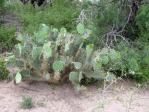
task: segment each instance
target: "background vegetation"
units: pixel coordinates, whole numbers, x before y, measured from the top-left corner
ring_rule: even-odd
[[[148,66],[149,60],[148,51],[149,53],[148,45],[149,41],[148,36],[148,21],[149,23],[148,14],[149,16],[148,7],[148,1],[144,0],[139,0],[133,1],[134,0],[123,1],[119,0],[121,1],[112,0],[114,1],[104,0],[100,0],[100,2],[96,3],[85,1],[82,7],[83,10],[82,15],[85,16],[85,19],[81,18],[81,15],[79,19],[89,28],[92,29],[93,33],[92,37],[88,39],[87,43],[92,43],[97,47],[101,47],[106,46],[112,48],[119,51],[121,55],[121,60],[117,61],[113,64],[114,63],[107,65],[109,66],[105,66],[105,68],[110,67],[114,73],[122,76],[136,79],[142,84],[146,84],[147,86],[149,73],[148,70]]]
[[[16,29],[11,27],[4,27],[4,23],[5,19],[4,21],[3,16],[6,12],[6,1],[5,0],[1,0],[0,3],[0,52],[2,52],[6,50],[12,50],[12,49],[16,43],[15,35]]]
[[[20,2],[21,1],[16,1],[15,4],[12,5],[8,7],[12,12],[16,14],[23,24],[24,28],[24,32],[25,31],[29,33],[35,33],[32,31],[38,30],[38,27],[43,23],[47,24],[49,26],[54,27],[60,29],[62,27],[64,27],[68,29],[68,31],[70,31],[74,30],[76,24],[74,23],[75,19],[76,18],[77,18],[80,12],[79,8],[77,7],[75,2],[73,2],[70,0],[55,0],[52,7],[50,4],[47,4],[43,7],[38,7],[37,4],[35,9],[31,4],[25,4],[25,5]]]
[[[71,41],[67,42],[63,39],[59,39],[59,37],[65,37],[67,33],[65,31],[64,27],[68,30],[66,31],[73,33],[72,37],[76,37],[80,36],[83,44],[80,48],[84,50],[84,53],[87,48],[89,51],[100,51],[101,55],[97,56],[98,58],[98,67],[101,71],[103,70],[107,77],[110,74],[114,74],[118,77],[135,78],[141,85],[147,86],[149,77],[149,69],[148,71],[149,63],[149,15],[148,0],[126,0],[128,1],[120,0],[101,0],[98,2],[91,2],[86,0],[79,2],[76,0],[55,0],[52,7],[48,4],[43,7],[37,7],[33,8],[31,4],[24,5],[18,1],[14,1],[14,3],[10,5],[6,5],[7,10],[17,15],[17,16],[23,24],[24,30],[21,32],[30,33],[33,41],[32,50],[34,50],[34,47],[43,47],[43,44],[38,46],[36,39],[39,35],[41,39],[45,30],[37,32],[39,27],[43,23],[50,27],[48,28],[53,40],[52,41],[52,45],[56,46],[60,46],[61,50],[56,47],[52,47],[52,49],[61,51],[63,49],[67,46],[66,50],[69,49],[68,45],[74,43],[73,48],[76,44]],[[6,44],[3,45],[8,47],[9,49],[9,45],[13,46],[14,38],[11,33],[8,33],[2,29],[0,33],[2,40],[6,39],[5,37],[11,38],[10,39],[9,43],[6,41],[0,41]],[[83,74],[87,82],[97,82],[93,79],[98,79],[92,76],[88,77],[84,72]],[[74,80],[79,80],[74,76],[80,76],[75,74],[72,70],[69,78],[74,84]],[[86,70],[88,67],[95,72],[94,64],[91,66],[85,63]],[[62,52],[55,51],[58,55],[65,56],[71,56]],[[76,28],[76,24],[80,23],[80,26]],[[113,61],[112,62],[113,57],[119,58]],[[21,36],[24,36],[24,33],[19,33]],[[46,38],[46,42],[51,41]],[[81,45],[77,39],[77,44]],[[25,41],[19,45],[24,45]],[[82,58],[81,64],[84,63]],[[31,66],[30,70],[34,71]],[[10,30],[7,32],[15,32]],[[64,42],[58,44],[59,41]],[[93,56],[92,52],[91,52],[90,56]],[[89,76],[94,72],[90,72]],[[19,50],[23,48],[20,46]],[[73,58],[74,56],[72,53],[71,55]],[[30,55],[32,55],[31,52],[30,50]],[[83,57],[82,54],[80,57]],[[68,67],[64,64],[65,67]]]

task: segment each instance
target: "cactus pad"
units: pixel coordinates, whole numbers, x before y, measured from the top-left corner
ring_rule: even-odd
[[[59,71],[63,70],[64,66],[62,62],[63,61],[54,61],[53,65],[52,66],[53,70],[55,71]]]
[[[76,72],[71,72],[69,75],[69,80],[73,82],[78,82],[79,80],[78,76]]]

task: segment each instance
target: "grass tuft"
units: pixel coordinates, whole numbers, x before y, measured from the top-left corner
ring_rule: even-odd
[[[30,109],[34,107],[34,104],[32,100],[32,97],[28,96],[23,96],[22,98],[22,102],[20,104],[21,108],[24,109]]]

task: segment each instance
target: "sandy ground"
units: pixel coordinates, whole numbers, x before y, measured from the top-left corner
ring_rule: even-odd
[[[88,87],[88,91],[84,93],[78,93],[74,90],[72,85],[70,84],[66,84],[58,86],[56,86],[55,90],[51,88],[54,86],[52,86],[47,84],[39,83],[34,83],[30,85],[26,82],[24,82],[18,85],[15,85],[11,83],[0,82],[0,112],[149,112],[149,92],[148,90],[138,89],[134,87],[134,83],[131,81],[121,81],[111,87],[103,93],[102,93],[98,87],[94,85]],[[21,109],[19,104],[22,100],[22,95],[27,95],[32,97],[35,105],[34,109],[26,110]]]

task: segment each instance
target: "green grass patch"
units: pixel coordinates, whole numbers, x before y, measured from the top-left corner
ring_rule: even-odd
[[[34,107],[34,104],[32,100],[32,97],[28,96],[23,96],[22,98],[22,102],[20,102],[20,105],[22,109],[30,109]]]
[[[24,5],[20,2],[16,2],[16,3],[10,6],[8,6],[10,11],[11,9],[19,18],[23,24],[24,26],[24,30],[29,33],[34,33],[32,32],[36,30],[40,27],[38,26],[43,23],[49,26],[55,27],[59,29],[62,27],[65,27],[68,31],[72,31],[76,27],[72,24],[75,19],[76,18],[77,18],[80,12],[79,8],[75,5],[77,4],[71,2],[71,0],[55,0],[53,5],[51,8],[50,4],[47,4],[43,7],[38,7],[37,5],[35,9],[30,3],[25,5]]]
[[[11,50],[13,48],[17,41],[16,42],[15,35],[16,29],[12,28],[0,28],[0,51],[7,50]]]

